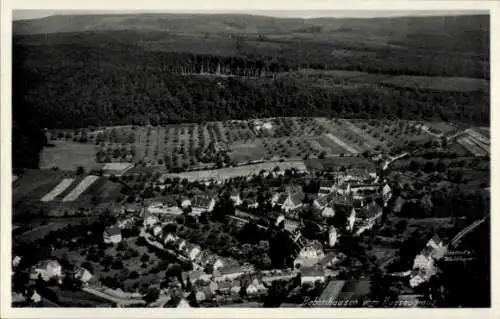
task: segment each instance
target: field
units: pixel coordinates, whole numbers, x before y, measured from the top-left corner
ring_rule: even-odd
[[[75,170],[79,165],[87,169],[91,169],[98,166],[95,160],[96,156],[95,155],[96,151],[94,146],[86,144],[63,140],[51,141],[51,143],[55,145],[52,147],[45,147],[41,153],[40,168],[43,169],[49,169],[56,167],[62,170]]]
[[[67,173],[61,171],[47,170],[29,170],[20,175],[19,177],[13,184],[13,205],[21,201],[39,201],[48,193],[53,189],[65,178],[70,178],[71,176]]]
[[[83,213],[82,209],[87,210],[92,209],[94,210],[104,208],[103,205],[109,206],[114,205],[117,199],[121,198],[121,190],[123,187],[120,183],[111,182],[108,178],[89,175],[90,176],[76,176],[72,173],[52,170],[29,170],[19,175],[19,179],[13,184],[13,202],[14,212],[19,213],[28,213],[36,215],[38,214],[42,217],[41,213],[57,216],[70,215]],[[59,186],[62,182],[68,185],[64,190]]]
[[[422,123],[406,121],[339,119],[288,117],[275,118],[182,124],[159,126],[119,126],[94,129],[64,130],[52,130],[50,135],[56,147],[50,148],[42,156],[43,168],[57,166],[64,157],[66,164],[59,168],[72,169],[79,165],[92,169],[106,169],[106,162],[115,165],[125,165],[130,162],[136,166],[126,173],[133,174],[144,171],[176,172],[192,170],[221,168],[225,166],[248,164],[257,161],[295,160],[356,155],[368,150],[379,150],[413,141],[429,140],[436,137],[421,129]],[[436,131],[453,132],[454,126],[444,123],[432,123],[427,125]]]

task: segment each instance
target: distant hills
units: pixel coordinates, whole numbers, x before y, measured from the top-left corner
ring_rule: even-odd
[[[311,41],[365,43],[377,46],[392,46],[396,48],[417,49],[460,52],[485,56],[489,54],[489,15],[409,17],[385,18],[319,18],[311,19],[289,18],[280,18],[250,15],[218,14],[205,15],[199,14],[129,14],[116,15],[108,14],[106,15],[57,15],[39,19],[13,21],[13,35],[43,35],[56,33],[130,31],[146,34],[150,32],[163,33],[163,39],[173,36],[224,36],[265,37],[269,40],[304,40]]]

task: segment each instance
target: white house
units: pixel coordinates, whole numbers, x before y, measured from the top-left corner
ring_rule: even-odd
[[[22,259],[23,258],[19,256],[15,256],[13,259],[12,263],[12,267],[14,268],[18,266],[20,263]]]
[[[196,216],[200,216],[202,213],[207,212],[211,212],[213,209],[215,205],[215,199],[210,197],[204,196],[195,196],[195,197],[192,202],[191,205],[192,210],[190,214]]]
[[[186,208],[190,207],[191,205],[191,201],[188,199],[184,199],[181,203],[181,208],[185,209]]]
[[[159,222],[159,218],[157,216],[151,215],[149,215],[145,217],[144,222],[144,226],[147,228],[152,226],[158,223]]]
[[[108,244],[109,243],[115,244],[121,242],[122,238],[121,230],[119,227],[115,226],[111,226],[111,227],[106,228],[103,234],[104,243]]]
[[[434,260],[431,256],[430,253],[431,252],[424,249],[424,251],[420,254],[419,254],[415,257],[413,265],[413,269],[424,269],[429,270],[434,268]]]
[[[42,261],[32,268],[30,275],[30,279],[37,280],[40,276],[44,281],[48,281],[53,278],[62,278],[62,266],[55,260],[46,260]]]
[[[290,232],[293,232],[299,228],[300,228],[301,224],[299,221],[294,220],[287,218],[283,215],[280,215],[277,219],[275,225],[277,226],[283,223],[284,227],[284,229]]]
[[[178,245],[177,248],[180,252],[181,251],[185,248],[187,244],[186,240],[182,239],[180,239],[177,244]]]
[[[354,219],[355,222],[359,222],[359,227],[356,229],[354,229],[356,236],[367,230],[371,229],[383,215],[383,208],[374,202],[372,203],[366,206],[359,210],[359,214],[355,212]],[[351,223],[354,217],[350,216],[349,223]]]
[[[425,247],[430,247],[431,249],[431,255],[434,259],[439,260],[444,257],[447,251],[447,247],[443,241],[436,235],[434,235],[428,242]]]
[[[328,233],[328,243],[329,247],[334,247],[337,241],[338,235],[337,237],[337,232],[334,226],[331,226]]]
[[[392,192],[391,187],[387,184],[385,184],[382,189],[382,197],[384,204],[385,207],[392,196]]]
[[[241,199],[240,194],[236,192],[233,192],[230,196],[230,198],[233,202],[235,206],[238,206],[242,204],[244,202]]]
[[[74,274],[74,278],[81,281],[84,284],[88,284],[88,283],[93,277],[93,275],[87,269],[80,267],[79,267],[75,270]]]
[[[178,238],[177,236],[171,233],[167,233],[164,237],[164,244],[166,244],[172,242],[174,242],[179,239]]]
[[[197,257],[201,252],[201,247],[197,245],[187,245],[186,248],[186,254],[188,258],[192,261],[196,259]]]
[[[41,302],[42,298],[41,297],[36,290],[33,290],[33,292],[29,297],[30,301],[34,302],[32,303],[37,303]]]
[[[429,270],[423,269],[414,270],[412,274],[411,275],[410,280],[409,282],[411,287],[414,288],[420,285],[425,282],[429,281],[430,278],[437,273],[435,268]]]
[[[293,193],[293,194],[289,192],[290,193],[281,194],[276,203],[276,205],[280,207],[283,211],[287,212],[293,210],[294,210],[303,206],[303,195],[299,193]]]
[[[305,267],[306,268],[311,267],[322,260],[326,256],[323,250],[323,246],[317,241],[306,243],[306,244],[300,251],[297,257],[294,261],[294,268],[301,268]]]
[[[162,234],[163,230],[161,226],[162,225],[156,225],[153,229],[153,235],[156,237],[160,236]]]
[[[320,184],[320,186],[318,194],[319,197],[327,195],[333,192],[336,188],[336,183],[333,181],[328,180],[326,181],[322,181]]]

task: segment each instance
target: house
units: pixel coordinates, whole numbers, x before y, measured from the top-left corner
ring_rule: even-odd
[[[200,216],[202,213],[207,212],[211,212],[213,209],[215,205],[215,199],[207,196],[203,196],[199,195],[200,196],[195,196],[195,197],[192,202],[191,205],[192,210],[190,214],[196,216]]]
[[[77,267],[73,274],[73,275],[75,279],[80,281],[84,284],[88,284],[89,282],[93,277],[93,275],[86,269],[82,267]]]
[[[177,243],[176,242],[177,246],[177,250],[179,251],[183,251],[185,248],[187,244],[186,240],[182,239],[179,239]]]
[[[232,192],[230,196],[230,199],[233,201],[234,205],[234,206],[238,206],[242,204],[244,202],[241,199],[239,192]]]
[[[395,214],[399,214],[400,213],[402,208],[405,203],[405,201],[402,197],[398,196],[394,202],[392,210]]]
[[[189,199],[185,199],[183,200],[182,200],[181,204],[181,208],[184,209],[185,209],[191,206],[191,201]]]
[[[249,208],[250,208],[254,209],[259,207],[259,203],[257,199],[255,198],[248,198],[243,201],[245,205]]]
[[[188,279],[193,283],[194,283],[198,281],[209,281],[212,276],[213,275],[207,274],[203,271],[199,270],[191,270],[193,271],[183,272],[182,273],[182,278],[185,283]]]
[[[116,225],[121,229],[129,228],[130,227],[134,224],[135,220],[135,218],[133,217],[125,217],[127,218],[122,218],[117,221]]]
[[[286,212],[294,210],[303,206],[303,202],[304,196],[302,193],[298,192],[293,193],[289,192],[290,193],[281,194],[276,203],[276,206],[280,207],[282,210]]]
[[[276,220],[275,225],[278,226],[282,224],[283,224],[284,229],[288,231],[293,233],[294,232],[299,228],[301,227],[301,222],[287,218],[283,215],[280,215]]]
[[[159,221],[158,217],[153,215],[149,215],[145,217],[144,222],[144,226],[147,228],[152,226],[158,223]]]
[[[186,299],[182,298],[176,307],[179,308],[191,308],[191,307]]]
[[[218,288],[217,290],[222,293],[229,293],[231,289],[233,286],[231,281],[223,281],[218,283]]]
[[[257,215],[247,212],[244,210],[240,208],[236,208],[235,211],[235,216],[242,218],[249,221],[256,221],[260,218]]]
[[[170,243],[176,242],[174,241],[178,240],[178,237],[177,236],[171,233],[167,233],[164,237],[164,244]]]
[[[19,256],[15,256],[13,259],[12,263],[12,267],[14,268],[18,266],[19,266],[20,263],[22,259],[23,258]]]
[[[33,290],[30,294],[29,292],[28,298],[31,302],[36,303],[38,303],[42,301],[42,299],[40,295],[36,290]]]
[[[160,226],[162,225],[158,225],[154,226],[152,231],[154,236],[157,237],[162,235],[163,231],[162,227]]]
[[[186,256],[187,257],[192,261],[196,259],[197,257],[201,252],[201,247],[197,245],[189,244],[190,243],[186,244],[185,248],[184,248]]]
[[[104,243],[109,244],[109,243],[116,244],[120,242],[121,242],[122,238],[121,230],[119,227],[115,226],[111,226],[106,228],[103,234]]]
[[[412,273],[412,274],[409,281],[410,287],[414,288],[419,286],[429,280],[431,276],[435,274],[435,271],[431,271],[429,272],[423,269],[421,269]]]
[[[301,269],[301,285],[308,284],[313,284],[317,281],[324,282],[326,279],[324,272],[322,270],[313,267],[309,268]]]
[[[37,280],[40,276],[44,281],[48,281],[53,278],[62,278],[62,266],[55,260],[45,260],[40,262],[32,268],[30,275],[30,279]]]
[[[383,210],[381,206],[374,202],[364,207],[357,213],[355,211],[355,214],[350,216],[349,221],[349,225],[352,230],[354,230],[356,235],[359,235],[365,231],[371,229],[376,224],[383,214]],[[354,229],[354,223],[358,221],[357,229]]]
[[[385,207],[392,196],[392,192],[391,187],[387,184],[385,184],[382,189],[382,199],[384,203],[384,205]]]
[[[256,278],[250,283],[250,284],[246,286],[246,293],[250,296],[261,294],[267,291],[267,289],[265,285],[260,281]]]
[[[232,286],[230,290],[231,294],[238,294],[241,290],[241,286],[240,286],[237,284],[236,284]]]
[[[281,193],[273,193],[271,197],[271,201],[270,199],[271,204],[273,207],[277,205],[277,203],[282,195],[284,194]]]
[[[431,255],[433,250],[429,247],[425,247],[422,252],[416,256],[414,260],[413,269],[424,269],[429,270],[434,268],[434,260]]]
[[[294,268],[311,267],[323,259],[325,256],[321,243],[317,241],[313,241],[308,243],[300,250],[298,255],[294,262]]]
[[[334,181],[328,180],[324,180],[326,181],[321,181],[319,190],[318,195],[320,197],[327,195],[333,192],[334,191],[336,187],[336,183]]]
[[[433,259],[439,260],[444,257],[447,251],[447,247],[441,239],[436,235],[434,235],[428,242],[425,247],[430,247],[431,249],[431,255]]]
[[[247,274],[255,271],[255,269],[253,265],[244,265],[240,266],[236,266],[224,267],[216,271],[214,271],[214,278],[216,282],[227,280],[233,280],[245,274]]]

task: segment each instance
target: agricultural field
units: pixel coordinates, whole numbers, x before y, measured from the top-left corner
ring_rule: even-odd
[[[38,210],[49,212],[53,215],[64,214],[82,213],[81,208],[95,208],[102,204],[113,203],[121,198],[122,185],[111,181],[108,178],[91,175],[83,176],[78,176],[72,173],[54,170],[29,170],[20,175],[19,179],[13,184],[13,199],[14,211],[30,211],[34,213]]]
[[[73,178],[69,173],[61,171],[49,170],[28,170],[19,176],[19,177],[13,184],[13,205],[17,204],[19,202],[28,202],[39,201],[56,187],[66,178]]]
[[[138,171],[156,171],[176,173],[189,170],[210,169],[239,165],[250,164],[257,161],[302,160],[310,158],[326,158],[355,156],[369,150],[381,151],[394,146],[401,146],[411,141],[425,141],[437,138],[437,134],[431,133],[424,129],[423,123],[408,121],[370,120],[286,117],[275,118],[180,124],[160,126],[132,126],[110,127],[95,129],[82,129],[74,131],[51,131],[50,136],[56,146],[47,151],[52,155],[43,157],[44,167],[58,166],[56,152],[68,152],[81,146],[83,150],[93,149],[84,155],[84,159],[77,159],[79,153],[74,151],[67,162],[74,162],[64,168],[73,169],[79,164],[86,164],[94,169],[105,169],[105,163],[116,163],[115,165],[130,163],[136,165],[126,173],[135,175]],[[449,123],[425,123],[430,131],[446,134],[452,134],[458,129]],[[58,154],[61,159],[63,154]],[[75,157],[75,161],[70,160]]]
[[[55,167],[61,170],[74,170],[80,166],[88,170],[97,168],[99,165],[96,161],[96,150],[94,146],[87,144],[77,142],[62,140],[52,140],[51,142],[54,146],[44,148],[41,153],[40,162],[40,169],[51,169]]]

